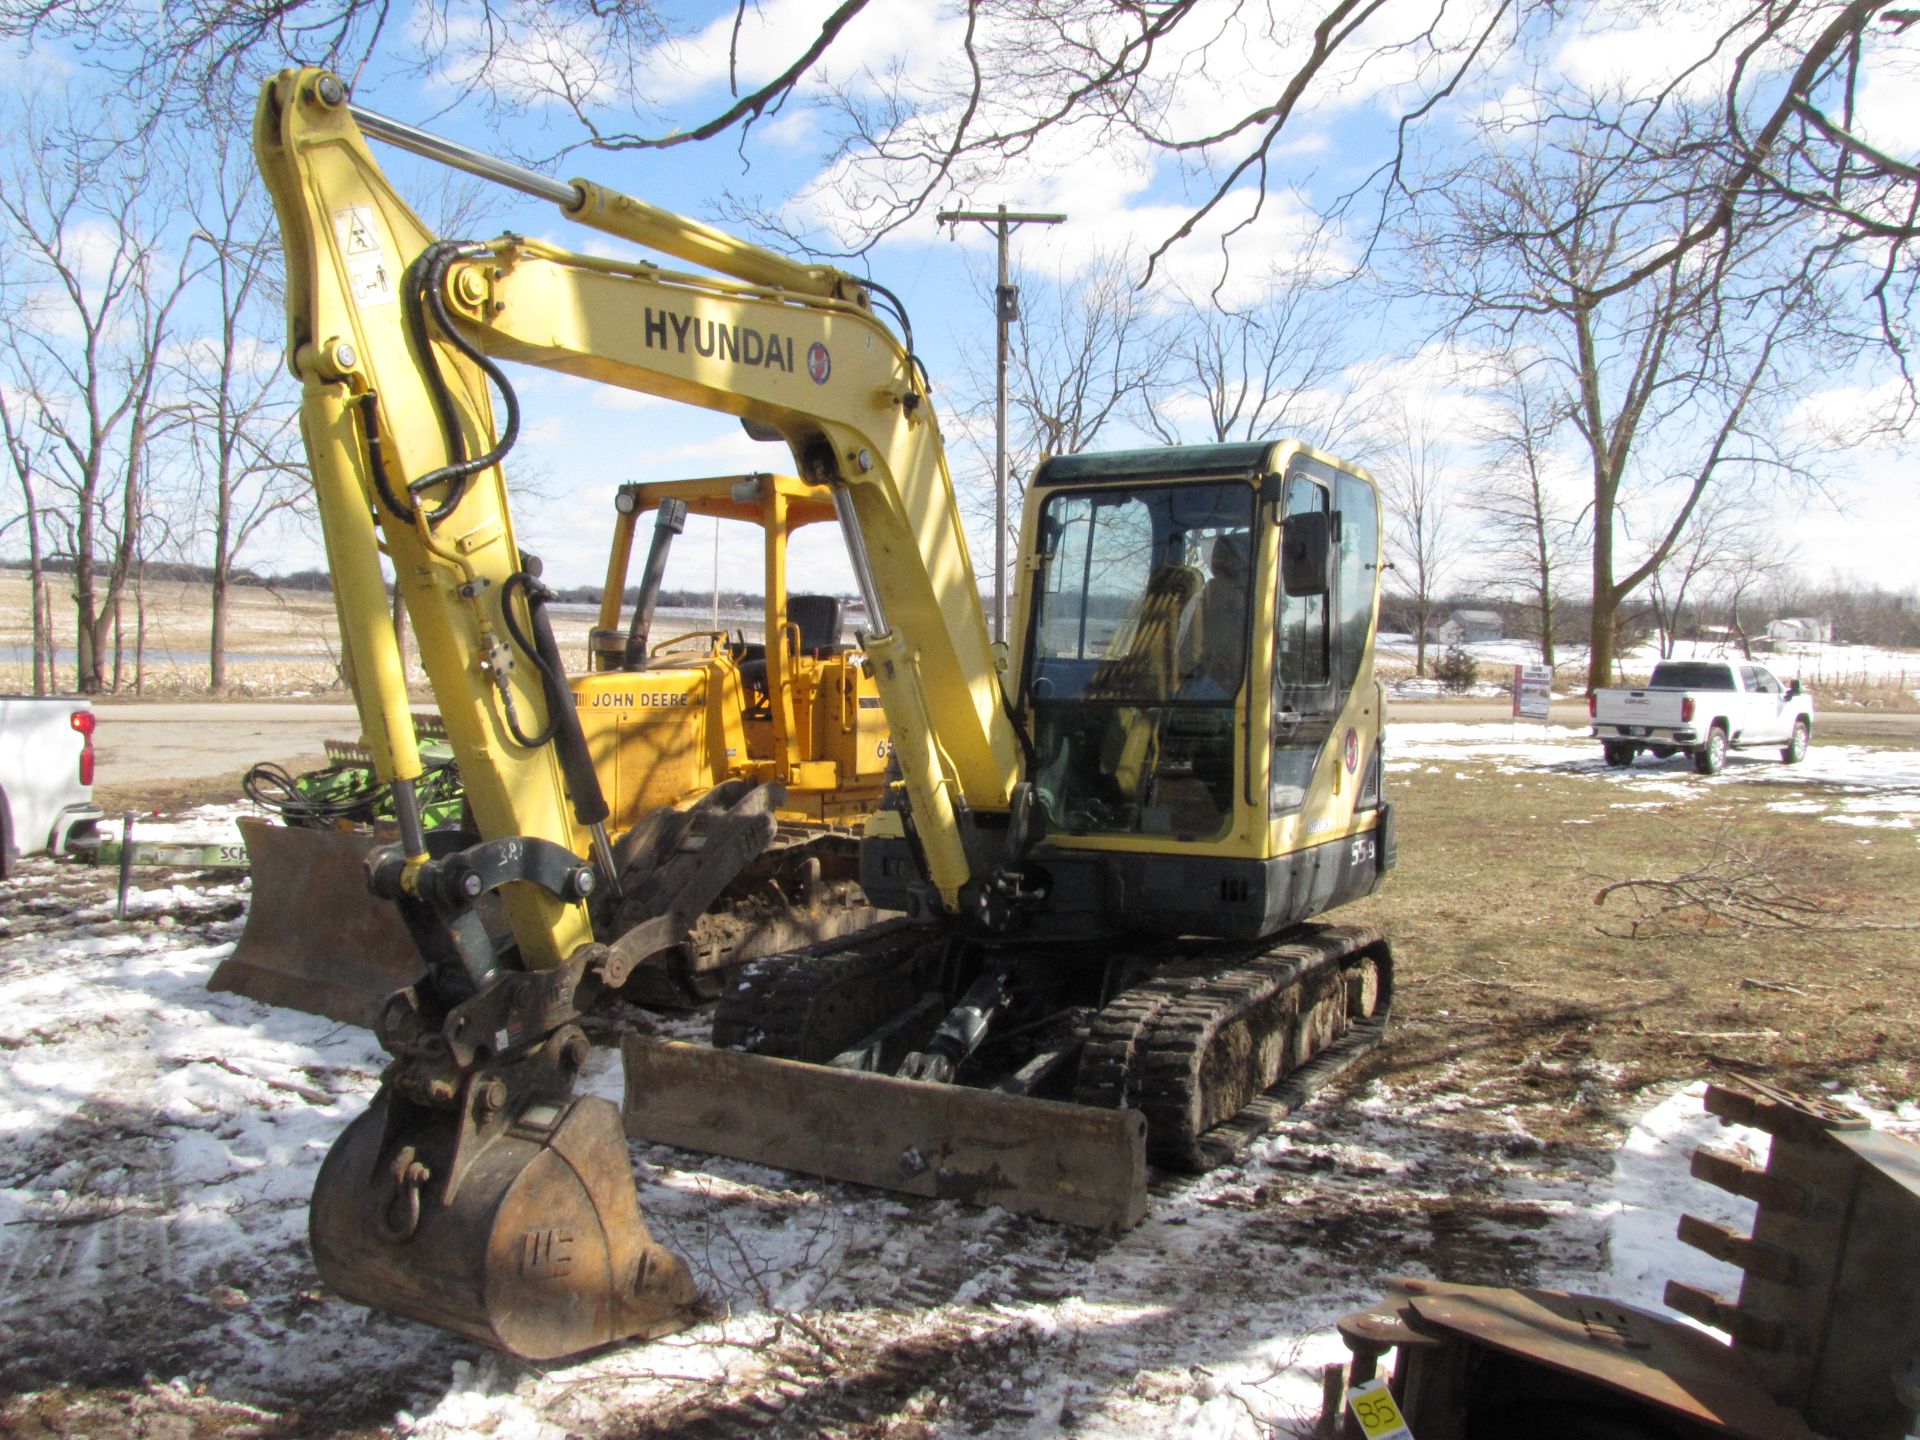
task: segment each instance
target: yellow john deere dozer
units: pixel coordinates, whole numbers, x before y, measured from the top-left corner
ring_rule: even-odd
[[[788,593],[788,547],[795,530],[836,518],[828,491],[790,476],[762,473],[620,486],[615,497],[615,521],[601,609],[589,639],[588,668],[567,678],[609,810],[618,866],[637,871],[633,894],[595,906],[595,932],[606,942],[665,914],[683,933],[681,946],[653,948],[624,989],[638,1003],[673,1006],[712,996],[726,967],[875,922],[879,917],[857,892],[854,827],[881,800],[888,761],[888,735],[874,681],[848,638],[838,597]],[[420,976],[420,949],[398,909],[367,892],[365,857],[394,839],[393,827],[331,820],[296,798],[279,822],[242,820],[254,895],[240,941],[210,979],[208,987],[371,1027],[387,997]],[[714,629],[659,636],[654,625],[670,547],[690,515],[753,523],[763,534],[765,610],[760,641]],[[638,524],[651,515],[652,535],[630,617],[622,612]],[[489,905],[493,934],[505,938],[505,920]]]

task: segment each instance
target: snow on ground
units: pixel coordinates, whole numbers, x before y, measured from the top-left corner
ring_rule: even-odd
[[[993,1437],[1177,1435],[1239,1438],[1298,1433],[1318,1406],[1320,1367],[1343,1354],[1333,1324],[1397,1274],[1557,1283],[1656,1308],[1668,1276],[1726,1290],[1731,1275],[1672,1236],[1681,1211],[1738,1224],[1739,1203],[1687,1177],[1694,1144],[1764,1154],[1764,1137],[1721,1129],[1699,1110],[1698,1088],[1654,1099],[1607,1167],[1543,1143],[1469,1083],[1402,1090],[1378,1079],[1327,1094],[1209,1177],[1157,1181],[1147,1221],[1125,1237],[1099,1237],[1001,1212],[895,1197],[655,1146],[634,1147],[643,1206],[656,1235],[690,1260],[711,1312],[678,1336],[538,1370],[422,1327],[362,1311],[321,1289],[305,1250],[305,1204],[324,1150],[372,1094],[383,1057],[366,1032],[203,989],[237,934],[245,885],[148,883],[133,894],[126,924],[110,920],[109,875],[32,860],[0,896],[0,1317],[11,1384],[131,1383],[148,1374],[224,1400],[312,1408],[355,1390],[422,1440],[590,1435],[636,1415],[675,1417],[746,1435],[780,1411],[817,1430],[938,1403],[937,1429]],[[1811,818],[1908,825],[1920,810],[1920,751],[1818,745],[1798,767],[1736,757],[1721,777],[1696,777],[1679,761],[1609,770],[1582,728],[1404,724],[1390,730],[1391,768],[1483,776],[1545,771],[1613,785],[1623,806],[1670,803],[1730,784],[1777,784],[1795,791],[1772,807]],[[178,838],[228,838],[234,809],[181,816]],[[617,1061],[600,1052],[587,1087],[617,1098]],[[694,1017],[663,1027],[680,1038],[701,1038]],[[1917,1111],[1883,1118],[1896,1129],[1920,1131]]]
[[[198,844],[231,843],[237,839],[236,821],[241,818],[273,819],[265,809],[251,803],[202,805],[170,817],[134,816],[134,840],[159,843]],[[103,828],[110,838],[119,839],[119,825],[111,817]]]
[[[740,1390],[821,1405],[820,1356],[877,1347],[886,1364],[943,1375],[973,1435],[1051,1436],[1071,1417],[1079,1435],[1255,1437],[1298,1432],[1318,1407],[1320,1367],[1344,1355],[1333,1322],[1373,1299],[1386,1275],[1542,1277],[1657,1307],[1665,1276],[1700,1277],[1703,1261],[1672,1238],[1680,1210],[1731,1219],[1726,1198],[1686,1177],[1688,1151],[1719,1127],[1700,1114],[1697,1086],[1654,1105],[1629,1134],[1609,1174],[1552,1157],[1508,1113],[1504,1143],[1459,1145],[1454,1126],[1469,1113],[1477,1134],[1502,1122],[1463,1093],[1405,1093],[1378,1081],[1323,1099],[1255,1144],[1241,1162],[1198,1180],[1157,1183],[1148,1220],[1125,1237],[1098,1237],[1001,1212],[893,1197],[653,1146],[634,1150],[648,1223],[692,1263],[714,1313],[682,1335],[539,1370],[344,1303],[321,1290],[305,1256],[305,1202],[324,1149],[372,1094],[381,1058],[366,1032],[203,989],[237,923],[183,916],[174,925],[93,923],[0,939],[0,1137],[0,1324],[12,1333],[13,1364],[85,1371],[74,1352],[131,1351],[131,1370],[235,1400],[288,1404],[379,1375],[398,1377],[396,1429],[421,1440],[586,1435],[620,1417],[678,1409],[723,1418]],[[617,1095],[617,1061],[601,1052],[587,1088]],[[1765,1140],[1737,1132],[1717,1143],[1754,1152]],[[857,1383],[839,1380],[851,1415],[865,1402]]]
[[[1415,723],[1390,724],[1387,733],[1388,773],[1453,771],[1462,779],[1475,778],[1453,767],[1472,761],[1506,775],[1545,772],[1604,781],[1622,791],[1615,808],[1633,808],[1698,798],[1724,786],[1765,785],[1807,792],[1769,805],[1770,810],[1815,816],[1834,823],[1911,830],[1920,814],[1920,749],[1816,743],[1798,765],[1782,765],[1775,749],[1731,753],[1720,776],[1698,776],[1685,755],[1662,761],[1643,756],[1630,767],[1608,767],[1587,728],[1522,721],[1509,724]]]

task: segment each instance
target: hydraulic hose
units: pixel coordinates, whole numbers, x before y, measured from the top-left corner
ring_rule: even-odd
[[[512,639],[539,672],[548,713],[547,725],[531,742],[513,726],[516,740],[533,748],[550,741],[555,745],[577,822],[590,833],[601,878],[619,895],[618,876],[605,826],[610,813],[567,680],[563,660],[546,611],[552,592],[539,582],[536,559],[522,555],[522,568],[504,581],[501,598],[504,621]],[[523,594],[532,628],[531,638],[522,631],[514,614],[514,595]]]

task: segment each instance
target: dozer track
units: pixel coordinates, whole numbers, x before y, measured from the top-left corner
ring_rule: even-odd
[[[962,1195],[1081,1224],[1124,1226],[1138,1219],[1144,1204],[1144,1157],[1166,1170],[1196,1172],[1218,1165],[1380,1042],[1391,1000],[1391,955],[1380,931],[1308,924],[1258,943],[1170,942],[1130,957],[1115,971],[1132,980],[1103,1007],[1059,1003],[1071,984],[1053,994],[1051,1015],[1013,1001],[1006,1037],[983,1045],[959,1069],[965,1084],[941,1084],[897,1077],[903,1057],[925,1045],[977,969],[955,964],[957,948],[934,931],[900,921],[834,945],[759,960],[740,974],[720,1000],[709,1059],[637,1043],[629,1046],[628,1127],[640,1137],[922,1194]],[[1073,960],[1059,952],[996,952],[987,965],[1055,976]],[[1067,1198],[1045,1152],[1070,1136],[1082,1150],[1080,1193]],[[794,1129],[856,1126],[870,1154],[853,1155],[847,1143],[795,1142]],[[1087,1131],[1077,1118],[1138,1113],[1145,1127]],[[959,1180],[934,1185],[914,1167],[933,1155]],[[715,1093],[756,1096],[751,1116]],[[1103,1184],[1139,1192],[1094,1200],[1087,1192]]]
[[[908,1010],[935,978],[925,973],[938,939],[928,930],[902,919],[875,926],[834,945],[763,957],[749,964],[720,998],[713,1021],[712,1042],[715,1047],[771,1057],[822,1064]]]

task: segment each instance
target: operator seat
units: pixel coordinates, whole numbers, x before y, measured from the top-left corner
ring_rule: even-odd
[[[803,654],[829,653],[844,648],[842,636],[843,621],[841,600],[837,597],[824,595],[790,595],[787,608],[788,619],[799,631],[799,651]]]
[[[798,632],[798,653],[819,656],[838,652],[846,648],[842,638],[843,621],[842,603],[838,597],[819,595],[790,595],[787,604],[788,621]],[[740,663],[740,674],[749,696],[747,712],[750,718],[765,718],[769,708],[768,670],[764,647],[756,645]]]
[[[1204,684],[1210,680],[1224,698],[1231,698],[1240,688],[1246,667],[1249,569],[1245,534],[1237,532],[1218,536],[1211,552],[1211,575],[1200,593],[1198,617],[1192,632],[1197,637],[1196,656],[1185,672],[1189,682]]]

